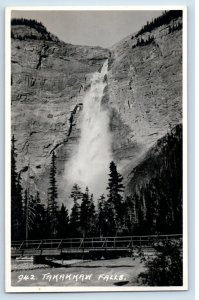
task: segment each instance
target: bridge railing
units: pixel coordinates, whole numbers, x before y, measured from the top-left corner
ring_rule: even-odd
[[[11,241],[11,248],[20,250],[27,249],[61,249],[68,248],[72,249],[83,248],[111,248],[116,249],[121,248],[130,248],[136,246],[147,247],[151,247],[155,241],[161,242],[159,241],[172,240],[182,240],[182,234],[173,234],[171,235],[161,235],[131,236],[106,237],[75,238],[59,239],[28,240],[18,241]]]

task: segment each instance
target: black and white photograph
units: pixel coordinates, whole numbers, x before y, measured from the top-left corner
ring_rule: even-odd
[[[186,44],[186,7],[131,7],[127,8],[117,7],[29,7],[7,8],[6,17],[6,187],[6,291],[11,292],[137,291],[164,290],[187,290],[187,164],[186,157],[187,153]]]

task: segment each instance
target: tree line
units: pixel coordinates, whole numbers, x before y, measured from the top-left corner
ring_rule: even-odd
[[[144,34],[142,33],[150,32],[156,28],[163,25],[168,24],[174,19],[181,17],[182,17],[183,10],[168,10],[170,11],[165,11],[162,15],[156,18],[152,19],[152,21],[150,22],[148,21],[146,25],[145,25],[139,30],[135,36],[132,36],[132,40],[135,37],[139,37],[137,36]]]
[[[132,47],[132,49],[133,49],[139,46],[140,47],[141,47],[151,44],[153,41],[154,43],[154,37],[152,36],[148,36],[148,37],[144,39],[141,37],[138,38],[136,42]]]
[[[37,21],[34,19],[17,18],[13,18],[12,20],[11,18],[11,25],[15,26],[19,25],[23,25],[28,26],[35,29],[38,32],[42,34],[48,34],[48,32],[46,28],[42,23]]]
[[[156,151],[160,152],[158,156],[152,159],[151,157],[145,162],[145,166],[138,166],[137,170],[134,170],[136,177],[139,173],[139,172],[146,169],[146,165],[150,163],[149,169],[153,165],[153,176],[149,179],[143,179],[139,184],[135,186],[134,191],[131,195],[127,197],[126,201],[129,208],[127,209],[128,217],[129,231],[132,230],[138,234],[161,234],[182,233],[183,226],[182,213],[182,195],[183,191],[182,188],[183,174],[182,163],[183,159],[182,154],[182,125],[179,124],[161,139],[157,142]]]
[[[182,29],[182,23],[177,23],[179,24],[174,24],[171,26],[169,26],[169,33],[171,33],[175,31],[178,31]]]
[[[50,33],[48,33],[44,35],[39,36],[31,33],[27,34],[19,35],[21,34],[15,34],[12,30],[11,32],[11,38],[13,39],[17,39],[21,41],[26,40],[40,40],[53,41],[52,37],[51,37]]]
[[[14,18],[12,19],[11,20],[11,25],[15,26],[20,25],[22,25],[27,26],[36,30],[41,36],[33,34],[32,32],[21,35],[22,34],[14,33],[12,29],[11,31],[11,38],[21,40],[19,41],[31,39],[34,40],[42,40],[53,41],[51,34],[47,30],[45,26],[40,22],[37,21],[33,19],[18,18]]]
[[[56,238],[79,237],[104,236],[127,235],[159,234],[182,233],[182,128],[179,124],[175,129],[169,133],[157,143],[157,148],[160,153],[158,164],[158,169],[155,165],[154,173],[148,181],[143,180],[142,182],[135,186],[134,191],[127,195],[124,192],[123,176],[118,172],[116,164],[112,161],[109,167],[109,174],[107,186],[107,191],[98,198],[100,199],[94,199],[94,195],[90,192],[87,186],[84,192],[76,183],[72,188],[69,200],[73,202],[70,212],[64,203],[59,204],[58,185],[56,177],[57,170],[56,165],[56,153],[52,152],[50,167],[47,205],[45,206],[41,203],[40,196],[38,192],[33,196],[28,186],[24,189],[21,183],[21,176],[16,167],[17,151],[15,144],[15,136],[12,137],[11,162],[11,226],[12,240],[27,239]]]
[[[122,196],[124,189],[122,182],[123,178],[118,172],[114,162],[110,162],[110,170],[108,186],[107,188],[108,192],[107,199],[105,198],[104,194],[100,196],[95,206],[94,197],[87,186],[83,193],[77,183],[73,186],[70,197],[73,202],[73,205],[70,214],[66,206],[62,203],[60,208],[58,204],[58,190],[56,176],[56,156],[53,150],[51,161],[49,176],[49,183],[47,204],[46,208],[41,202],[39,192],[32,196],[30,189],[22,189],[20,172],[17,172],[16,162],[17,154],[15,144],[16,140],[13,134],[12,140],[11,159],[11,232],[12,240],[27,239],[50,238],[56,238],[96,236],[114,235],[120,227],[122,223],[122,209],[123,198]]]

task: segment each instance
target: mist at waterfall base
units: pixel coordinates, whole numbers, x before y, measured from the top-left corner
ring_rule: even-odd
[[[111,135],[109,129],[109,113],[101,104],[104,93],[104,89],[107,84],[105,78],[108,68],[108,61],[106,61],[103,66],[100,72],[94,73],[91,79],[91,85],[89,90],[84,97],[83,106],[81,125],[81,135],[77,151],[66,165],[66,183],[71,189],[75,182],[79,185],[83,192],[88,185],[90,192],[94,194],[95,199],[103,193],[107,194],[106,191],[108,180],[109,166],[112,159],[111,150]]]

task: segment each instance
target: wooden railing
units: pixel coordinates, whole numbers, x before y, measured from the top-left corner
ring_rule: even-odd
[[[173,234],[169,235],[159,235],[131,236],[105,237],[76,238],[58,239],[50,239],[34,240],[12,241],[11,244],[11,250],[23,250],[30,249],[34,250],[51,249],[94,249],[127,249],[135,247],[153,247],[154,243],[163,241],[168,240],[182,240],[182,234]]]

